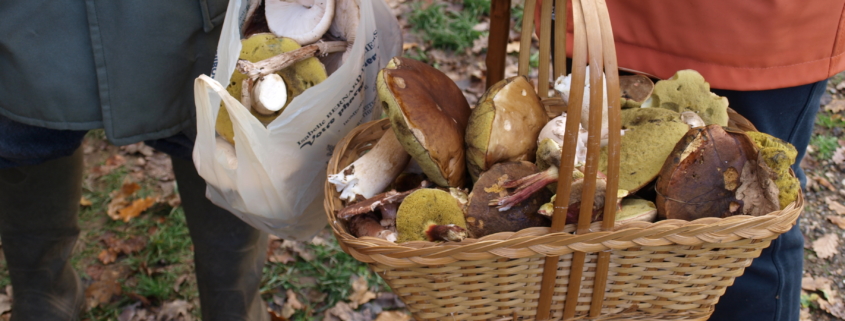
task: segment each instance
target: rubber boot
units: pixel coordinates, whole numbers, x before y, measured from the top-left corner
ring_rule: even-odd
[[[259,294],[263,267],[266,259],[267,243],[267,235],[245,223],[228,211],[215,205],[205,197],[206,183],[197,173],[192,161],[171,157],[182,203],[194,248],[197,281],[199,290],[202,320],[207,321],[219,320],[224,321],[261,321],[270,320],[270,316]]]
[[[78,320],[84,304],[84,294],[79,278],[69,263],[69,259],[80,232],[77,222],[83,171],[83,155],[81,147],[73,155],[45,162],[37,165],[0,169],[0,235],[13,289],[12,321],[35,320]]]

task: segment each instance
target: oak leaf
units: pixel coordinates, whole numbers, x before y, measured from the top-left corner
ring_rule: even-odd
[[[190,311],[193,307],[193,305],[186,301],[182,300],[174,300],[176,301],[165,302],[162,306],[155,320],[162,321],[189,321],[193,320]]]
[[[376,294],[370,291],[366,279],[361,277],[355,276],[353,278],[352,287],[353,293],[347,298],[350,302],[350,306],[354,309],[363,304],[368,302],[373,299],[376,298]]]
[[[298,300],[295,292],[289,289],[286,293],[287,299],[285,303],[282,308],[282,316],[286,318],[290,318],[296,311],[305,308],[305,305]]]
[[[411,321],[411,316],[401,311],[385,311],[380,313],[379,313],[375,321]]]
[[[825,203],[827,204],[829,209],[833,211],[837,214],[840,215],[845,215],[845,205],[842,204],[838,202],[831,197],[826,197],[825,199]]]
[[[837,248],[839,243],[839,237],[835,234],[831,233],[823,236],[812,243],[813,250],[814,250],[819,258],[824,259],[831,257],[838,252]]]
[[[147,198],[138,199],[134,200],[130,205],[122,209],[118,210],[118,218],[126,222],[138,216],[143,212],[156,203],[156,198],[152,197],[145,197]]]
[[[845,147],[838,147],[834,152],[832,156],[832,161],[836,164],[842,164],[845,160]]]
[[[824,109],[833,113],[837,113],[841,111],[845,110],[845,100],[841,100],[837,99],[838,100],[834,100],[826,106],[825,107]]]
[[[89,308],[93,308],[99,305],[109,304],[115,296],[122,294],[122,288],[119,280],[126,277],[129,271],[127,267],[119,265],[108,265],[105,269],[100,277],[100,279],[92,283],[85,291],[86,302]]]
[[[12,298],[8,295],[4,294],[0,294],[0,315],[12,310]]]
[[[845,229],[845,217],[839,216],[835,216],[829,215],[831,216],[827,216],[827,219],[838,226],[842,229]]]
[[[94,205],[93,204],[93,202],[85,197],[83,195],[80,200],[80,206],[86,207]]]

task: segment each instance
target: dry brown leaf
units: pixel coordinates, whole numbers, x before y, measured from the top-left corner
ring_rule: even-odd
[[[149,311],[142,306],[142,302],[139,301],[131,305],[124,307],[121,313],[118,317],[118,321],[155,321],[155,316]]]
[[[412,320],[410,315],[401,311],[385,311],[380,313],[379,313],[375,321],[408,321]]]
[[[815,321],[812,319],[812,315],[810,312],[809,306],[805,308],[801,308],[800,312],[799,321]]]
[[[121,149],[125,151],[129,154],[139,153],[145,156],[152,156],[154,153],[154,148],[150,147],[143,142],[138,142],[138,143],[122,146]]]
[[[370,291],[366,279],[358,276],[353,276],[352,288],[353,292],[348,298],[350,305],[353,309],[357,309],[361,305],[368,302],[373,299],[376,298],[376,294]]]
[[[94,205],[93,204],[93,202],[85,197],[83,195],[80,200],[80,206],[86,207]]]
[[[819,298],[816,302],[818,303],[819,307],[823,310],[840,319],[845,320],[845,305],[841,300],[837,300],[829,301]]]
[[[11,311],[12,307],[12,298],[8,295],[4,294],[0,294],[0,314],[3,314],[9,311]]]
[[[305,261],[310,261],[314,260],[316,256],[313,251],[306,247],[303,242],[292,241],[288,240],[284,240],[281,245],[282,248],[290,249],[294,252]]]
[[[344,302],[340,302],[330,309],[326,311],[326,316],[330,321],[332,316],[341,319],[339,320],[348,321],[362,321],[370,319],[364,316],[363,314],[355,311],[348,304]]]
[[[184,274],[182,275],[181,275],[175,280],[173,288],[174,292],[178,293],[180,290],[181,284],[182,284],[192,275],[188,274]]]
[[[838,226],[839,228],[844,229],[845,229],[845,217],[839,216],[835,216],[829,215],[831,216],[827,216],[827,219]]]
[[[815,278],[811,276],[805,276],[802,280],[802,289],[808,291],[814,292],[817,291],[822,291],[826,298],[830,300],[831,294],[831,288],[833,284],[833,281],[825,277],[819,277]]]
[[[403,43],[403,51],[404,51],[415,48],[419,47],[419,44],[414,42],[410,42],[412,43]]]
[[[836,99],[838,100],[834,100],[826,106],[825,107],[824,109],[833,113],[837,113],[842,111],[845,110],[845,100]]]
[[[144,211],[156,203],[156,198],[152,197],[146,197],[146,198],[134,200],[130,205],[122,209],[118,210],[118,218],[126,222],[140,215]]]
[[[189,311],[194,307],[186,301],[182,300],[177,300],[173,301],[164,303],[156,318],[157,321],[189,321],[193,320]]]
[[[824,259],[831,257],[838,253],[837,249],[839,242],[838,236],[832,233],[823,236],[812,243],[812,247],[815,252],[819,258]]]
[[[305,308],[305,305],[298,300],[295,292],[290,289],[286,291],[287,299],[285,303],[282,308],[282,316],[286,318],[290,318],[296,311]]]
[[[835,191],[836,189],[828,180],[823,177],[819,176],[814,177],[814,178],[818,183],[826,188],[831,191]]]
[[[779,190],[772,179],[776,174],[763,162],[758,163],[750,159],[743,167],[740,177],[741,184],[735,191],[736,199],[745,202],[742,210],[744,214],[755,216],[760,216],[777,211],[780,207],[778,199]]]
[[[841,215],[845,215],[845,205],[841,204],[831,197],[829,197],[829,196],[825,198],[825,202],[828,206],[828,208],[836,213],[836,214]]]
[[[832,161],[836,164],[842,164],[845,160],[845,146],[843,146],[836,149],[832,157]]]
[[[508,43],[506,47],[506,52],[509,53],[518,53],[520,50],[520,41],[513,41],[509,43]]]
[[[115,220],[121,219],[117,211],[131,204],[127,199],[140,189],[140,185],[134,182],[124,182],[120,189],[114,191],[110,194],[111,200],[107,207],[107,212],[108,216]]]
[[[98,255],[98,259],[104,264],[108,264],[114,262],[115,262],[116,259],[119,253],[111,249],[106,249],[101,251]]]
[[[109,265],[104,270],[99,280],[92,283],[85,291],[86,302],[89,308],[93,308],[97,306],[111,302],[114,297],[120,295],[122,292],[121,285],[119,281],[120,279],[125,277],[129,269],[120,265]]]

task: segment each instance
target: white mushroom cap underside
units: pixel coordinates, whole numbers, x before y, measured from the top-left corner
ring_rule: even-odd
[[[292,39],[301,45],[307,45],[315,42],[325,34],[331,24],[334,14],[334,0],[293,0],[289,1],[277,0],[266,0],[265,5],[265,10],[268,26],[271,32],[280,37],[287,37]]]

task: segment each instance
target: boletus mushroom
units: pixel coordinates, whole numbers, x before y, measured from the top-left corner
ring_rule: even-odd
[[[288,67],[276,72],[283,82],[286,91],[284,104],[280,109],[268,114],[263,114],[251,106],[246,106],[257,119],[264,124],[268,124],[282,113],[285,107],[296,97],[309,88],[318,84],[326,79],[327,75],[324,67],[317,58],[312,57],[299,61]],[[288,38],[278,38],[274,35],[269,33],[262,33],[253,35],[241,41],[242,47],[239,58],[252,62],[262,61],[280,54],[298,49],[300,45]],[[245,95],[250,96],[255,99],[255,84],[249,85],[249,76],[234,70],[227,88],[228,93],[237,98],[241,98]],[[229,142],[234,144],[234,133],[230,117],[226,109],[221,106],[216,123],[216,131]],[[271,93],[277,99],[282,93]],[[274,87],[278,88],[278,82]]]
[[[681,118],[679,113],[667,109],[655,108],[630,108],[621,111],[622,128],[626,133],[621,137],[620,160],[619,189],[627,190],[632,193],[638,190],[656,178],[666,159],[670,154],[678,141],[685,135],[690,128]],[[599,163],[599,171],[607,172],[607,153],[606,148],[602,148]]]
[[[477,180],[480,174],[498,162],[519,161],[534,161],[537,144],[536,138],[543,127],[548,121],[548,116],[533,86],[525,76],[515,76],[498,82],[489,88],[480,99],[477,106],[472,110],[466,130],[466,156],[468,169],[473,181]]]
[[[752,140],[742,132],[734,131],[728,132],[716,123],[705,127],[691,129],[677,144],[663,165],[656,183],[656,204],[661,218],[691,220],[703,217],[725,217],[738,214],[755,215],[763,215],[779,209],[777,187],[771,179],[772,173],[757,164],[757,151]]]
[[[640,107],[651,95],[654,89],[654,82],[649,77],[642,75],[627,75],[619,77],[619,82],[621,93],[621,99],[620,104],[622,108],[633,108]]]
[[[729,118],[727,110],[728,106],[728,99],[711,92],[710,85],[701,74],[694,70],[680,70],[669,79],[659,81],[655,83],[653,92],[650,98],[641,107],[653,107],[669,109],[677,112],[692,111],[698,114],[707,125],[716,124],[727,127]]]
[[[300,0],[296,1],[288,0],[265,0],[265,14],[268,26],[271,32],[279,37],[286,37],[292,39],[301,45],[311,44],[321,38],[329,28],[333,19],[335,10],[335,0]]]
[[[787,142],[765,133],[759,132],[745,132],[755,143],[759,150],[758,155],[758,161],[767,166],[775,173],[776,177],[774,180],[779,190],[779,197],[780,208],[782,209],[792,202],[796,200],[800,189],[800,183],[798,179],[790,174],[790,168],[794,163],[797,156],[797,151],[794,146]]]
[[[495,233],[508,231],[513,232],[529,227],[550,226],[550,219],[536,213],[541,205],[549,200],[552,193],[546,189],[542,189],[531,195],[524,200],[503,211],[489,205],[491,201],[508,195],[508,190],[501,185],[510,180],[522,178],[537,172],[536,166],[530,162],[522,161],[496,163],[491,168],[481,174],[470,193],[466,213],[466,219],[467,227],[472,237],[476,238]]]
[[[402,173],[410,160],[410,156],[402,147],[392,130],[387,130],[371,150],[337,173],[328,176],[328,181],[336,186],[337,191],[341,192],[340,199],[347,201],[353,201],[359,195],[366,199],[370,198],[384,190]]]
[[[467,237],[466,224],[464,213],[458,200],[449,192],[432,188],[423,188],[413,192],[404,199],[399,207],[396,218],[397,242],[400,243],[410,241],[461,241]]]
[[[429,180],[440,186],[447,187],[463,187],[466,179],[466,167],[464,143],[465,131],[471,110],[465,97],[454,81],[440,71],[424,63],[409,58],[395,57],[377,75],[377,85],[378,95],[389,118],[394,132],[404,148],[419,164]]]

